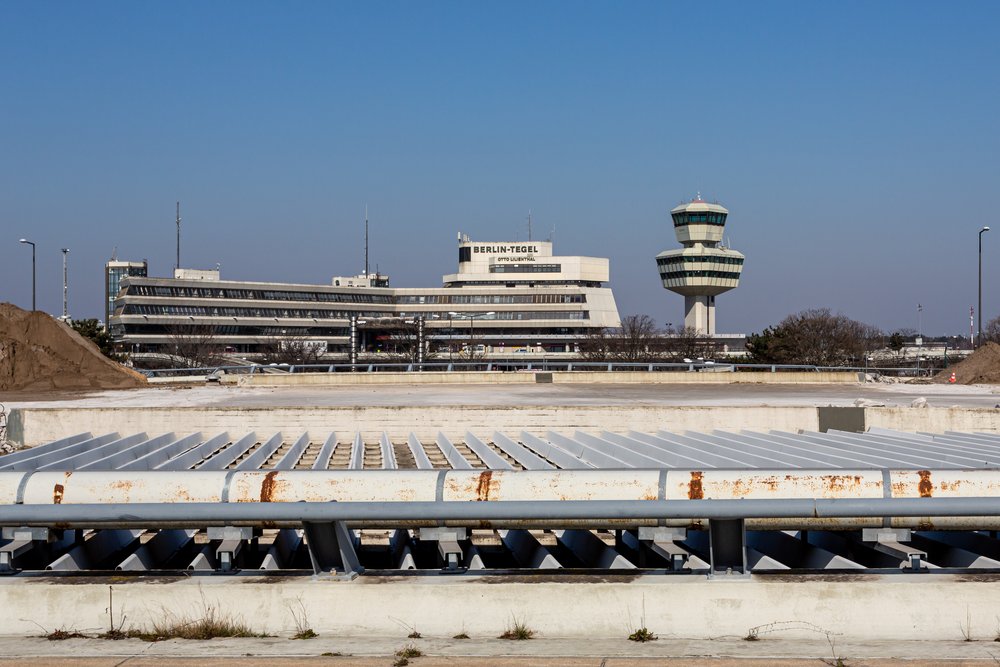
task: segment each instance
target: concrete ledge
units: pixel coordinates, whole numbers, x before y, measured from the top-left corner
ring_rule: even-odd
[[[861,430],[880,427],[909,432],[979,431],[1000,433],[1000,410],[968,408],[921,408],[899,407],[869,408],[793,406],[675,406],[651,405],[575,406],[426,406],[223,407],[203,407],[16,408],[10,412],[9,439],[19,446],[35,446],[80,432],[132,434],[142,432],[157,434],[172,432],[183,435],[200,431],[207,435],[225,431],[233,435],[254,431],[263,436],[280,431],[287,436],[307,432],[318,438],[334,431],[345,444],[359,431],[367,439],[377,439],[384,431],[393,439],[402,439],[412,432],[422,439],[432,439],[439,431],[461,439],[467,431],[486,436],[498,430],[513,435],[525,431],[541,436],[547,431],[626,432],[738,430]]]
[[[130,434],[139,432],[188,434],[200,431],[206,434],[228,432],[232,435],[256,432],[260,435],[269,435],[279,431],[286,435],[308,432],[315,438],[335,431],[342,442],[350,442],[355,432],[362,432],[365,438],[377,438],[385,431],[392,439],[403,439],[412,431],[422,439],[431,439],[439,432],[460,438],[468,431],[487,436],[498,430],[513,434],[525,431],[541,435],[550,430],[598,432],[604,430],[623,432],[630,430],[653,432],[662,429],[675,431],[692,430],[820,430],[817,408],[808,406],[613,406],[443,406],[222,407],[213,408],[127,407],[97,408],[19,408],[12,411],[12,423],[18,423],[18,429],[11,432],[12,441],[21,446],[35,446],[80,432]]]
[[[997,432],[1000,428],[1000,409],[936,408],[879,407],[865,408],[865,428],[878,427],[913,432],[942,432],[948,430],[973,432],[978,431]]]
[[[541,374],[550,375],[554,384],[801,384],[850,384],[858,382],[858,374],[849,372],[728,372],[706,371],[699,372],[537,371],[432,372],[314,373],[239,375],[224,375],[221,383],[242,386],[315,386],[382,385],[461,384],[500,385],[517,384],[535,384]],[[192,382],[192,377],[176,379],[177,382]],[[166,383],[174,379],[154,379],[150,381]]]
[[[772,637],[814,640],[826,633],[852,640],[960,640],[965,626],[973,637],[991,639],[996,635],[996,601],[1000,592],[998,575],[767,575],[733,579],[659,575],[535,576],[441,576],[385,578],[364,576],[348,583],[310,577],[211,576],[142,578],[50,577],[0,579],[0,604],[12,612],[0,628],[0,634],[11,636],[38,635],[40,626],[96,633],[108,628],[109,587],[117,619],[124,613],[130,625],[142,626],[168,618],[198,618],[211,606],[222,615],[238,617],[260,632],[289,635],[296,630],[292,610],[303,611],[311,628],[321,635],[348,637],[404,637],[412,629],[429,638],[446,638],[463,631],[475,638],[495,638],[515,617],[544,638],[621,639],[641,624],[662,636],[707,640],[721,637],[744,638],[752,628],[782,623]]]

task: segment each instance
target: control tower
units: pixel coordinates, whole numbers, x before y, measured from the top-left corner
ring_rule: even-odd
[[[661,252],[656,259],[664,288],[685,296],[685,328],[710,336],[716,333],[715,296],[738,286],[744,262],[744,255],[723,245],[723,231],[729,211],[719,204],[704,202],[699,194],[691,202],[675,207],[671,212],[676,239],[684,248]]]

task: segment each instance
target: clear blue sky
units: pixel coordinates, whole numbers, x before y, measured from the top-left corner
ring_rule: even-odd
[[[221,262],[223,278],[317,283],[362,270],[363,206],[370,208],[372,259],[399,286],[434,286],[456,266],[455,232],[486,240],[526,239],[526,212],[532,211],[536,237],[555,229],[556,253],[607,256],[621,313],[650,313],[659,323],[682,321],[682,298],[661,289],[653,257],[675,244],[667,211],[698,191],[732,210],[726,235],[747,257],[742,286],[718,299],[720,331],[752,332],[804,308],[824,306],[890,330],[917,325],[916,303],[923,303],[923,329],[927,334],[966,333],[969,307],[976,299],[977,230],[986,223],[996,229],[985,235],[984,310],[986,320],[1000,313],[1000,223],[993,202],[1000,176],[999,2],[510,2],[286,3],[222,2],[2,2],[0,12],[0,299],[30,308],[30,249],[16,242],[25,235],[38,243],[38,307],[58,315],[61,309],[61,247],[70,247],[70,311],[76,318],[102,315],[102,267],[116,246],[120,259],[149,259],[152,274],[169,275],[174,257],[174,201],[182,201],[184,266],[207,268]]]

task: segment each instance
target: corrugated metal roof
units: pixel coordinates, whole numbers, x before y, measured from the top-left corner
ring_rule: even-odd
[[[1000,469],[1000,433],[908,433],[874,428],[868,432],[700,432],[560,432],[550,431],[544,434],[487,432],[456,435],[440,433],[432,440],[413,435],[394,441],[385,434],[339,433],[286,433],[102,434],[83,433],[0,457],[0,471],[153,470],[356,469],[528,469],[639,468],[752,470],[837,469]]]
[[[865,433],[831,432],[604,432],[490,433],[486,429],[478,433],[440,433],[434,438],[392,439],[381,433],[134,433],[78,434],[38,447],[0,457],[0,471],[369,470],[525,470],[646,469],[703,470],[707,498],[709,483],[720,485],[736,473],[706,471],[841,470],[994,470],[1000,467],[1000,435],[989,433],[908,433],[878,429]],[[287,528],[234,536],[193,529],[52,531],[43,539],[7,528],[0,546],[8,571],[72,570],[215,571],[222,569],[220,553],[239,558],[235,569],[250,573],[279,569],[312,573],[303,530]],[[674,528],[670,534],[644,534],[639,530],[472,530],[460,540],[462,565],[475,573],[592,568],[704,573],[710,558],[709,532]],[[924,553],[923,566],[932,570],[1000,570],[1000,541],[987,532],[956,530],[914,530],[905,547],[868,542],[859,530],[746,530],[747,568],[752,571],[874,570],[898,571],[909,549]],[[417,530],[354,530],[358,558],[369,572],[440,569],[444,564],[438,542]],[[910,494],[920,481],[915,471],[898,475]],[[858,475],[859,484],[870,478],[881,484],[887,478],[876,472]],[[985,473],[940,473],[942,480]]]

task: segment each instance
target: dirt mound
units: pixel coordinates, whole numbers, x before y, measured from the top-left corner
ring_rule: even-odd
[[[934,376],[933,381],[937,383],[948,383],[952,372],[956,375],[956,384],[1000,384],[1000,345],[992,342],[987,342],[972,354],[959,363],[953,365]]]
[[[0,391],[63,389],[121,389],[146,386],[145,377],[105,357],[93,343],[81,336],[70,327],[41,312],[29,312],[7,303],[0,303]]]

